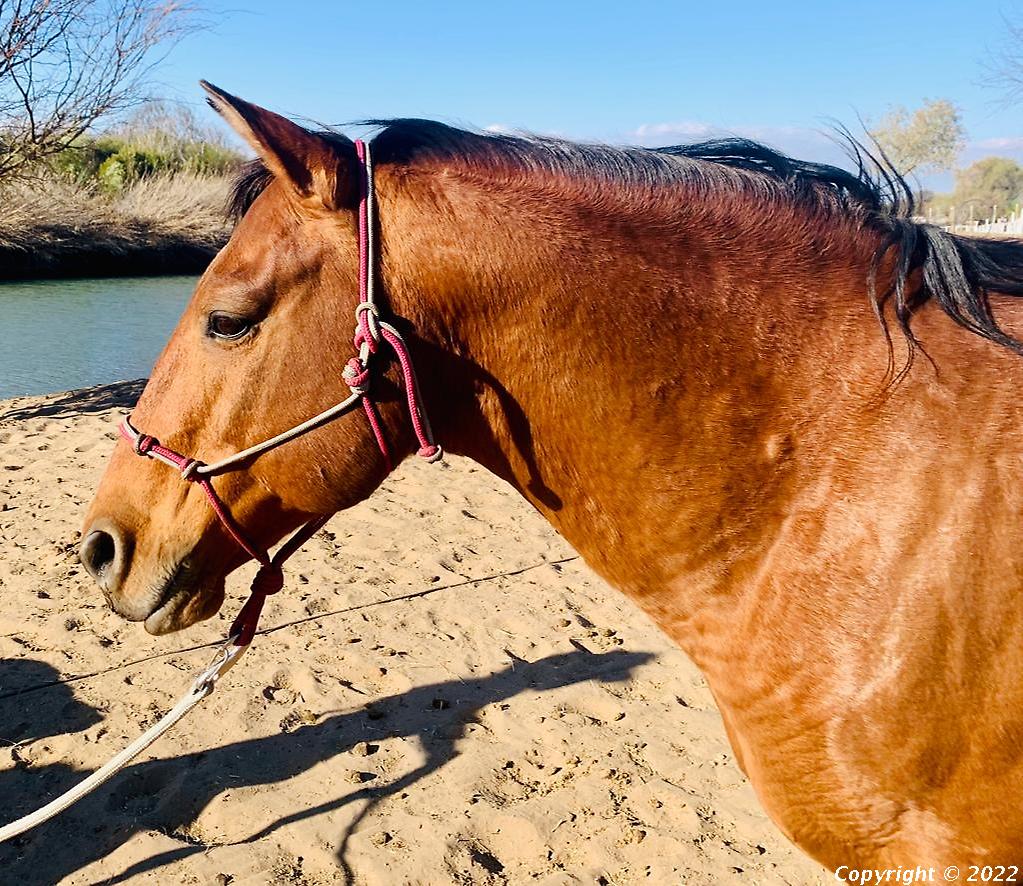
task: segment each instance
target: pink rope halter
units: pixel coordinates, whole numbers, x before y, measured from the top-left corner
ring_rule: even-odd
[[[348,412],[360,402],[389,472],[393,469],[393,462],[376,407],[370,395],[372,356],[378,353],[382,342],[387,344],[394,353],[401,370],[411,423],[419,445],[417,454],[433,463],[443,456],[442,448],[434,442],[429,422],[421,406],[417,379],[406,343],[394,325],[381,320],[375,298],[375,194],[372,159],[369,145],[358,139],[354,144],[363,175],[358,214],[359,274],[359,303],[356,309],[355,346],[358,352],[344,367],[342,377],[352,392],[348,398],[306,421],[271,438],[211,464],[183,455],[161,444],[156,438],[138,431],[126,417],[120,427],[121,436],[131,443],[137,455],[158,460],[178,470],[183,480],[195,483],[202,489],[219,521],[230,536],[260,567],[251,585],[249,596],[229,630],[235,646],[247,646],[253,638],[266,597],[280,591],[284,584],[283,563],[328,521],[330,514],[315,518],[297,530],[273,555],[253,542],[231,514],[213,486],[212,477],[240,467],[242,463],[292,440]]]

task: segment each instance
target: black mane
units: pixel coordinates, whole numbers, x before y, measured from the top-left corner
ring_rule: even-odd
[[[859,167],[857,174],[831,165],[796,160],[762,144],[742,138],[726,138],[691,144],[651,148],[578,143],[552,138],[462,130],[439,122],[419,119],[365,120],[380,130],[372,141],[376,162],[407,165],[425,162],[458,161],[463,167],[488,171],[499,167],[527,172],[559,173],[648,186],[671,186],[706,178],[707,163],[757,174],[767,181],[778,183],[810,204],[825,196],[876,211],[909,216],[913,211],[912,191],[899,177],[872,158],[850,137],[844,136]],[[258,159],[246,165],[237,178],[228,206],[232,217],[239,218],[272,180],[272,175]],[[341,145],[350,141],[330,131],[317,133]],[[881,176],[868,173],[871,165],[882,171]]]
[[[850,145],[860,170],[855,174],[841,168],[793,159],[760,143],[741,138],[725,138],[698,143],[652,148],[579,143],[546,137],[465,131],[434,121],[416,119],[372,120],[367,123],[381,128],[373,143],[378,161],[407,165],[427,161],[456,161],[478,169],[510,168],[528,172],[547,172],[647,186],[672,186],[685,182],[715,184],[709,164],[758,174],[763,181],[780,184],[809,200],[837,198],[878,211],[898,206],[900,213],[912,212],[912,191],[895,175],[868,175],[867,152],[844,133],[843,138]]]
[[[379,130],[372,143],[376,163],[410,165],[422,162],[457,161],[463,169],[485,172],[510,169],[521,174],[550,173],[650,187],[696,184],[708,192],[730,185],[723,173],[737,169],[762,192],[762,199],[782,199],[820,217],[836,212],[848,214],[882,237],[867,284],[873,306],[887,337],[886,305],[890,307],[910,345],[909,367],[917,341],[909,328],[913,312],[933,298],[952,319],[979,335],[1023,354],[1023,343],[1003,331],[991,313],[990,293],[1023,296],[1023,241],[966,238],[914,220],[913,190],[885,159],[863,146],[844,130],[839,133],[857,170],[853,172],[829,165],[798,160],[748,139],[732,138],[658,148],[618,147],[531,136],[473,132],[426,119],[367,120]],[[240,218],[273,177],[257,160],[240,173],[230,198],[230,213]],[[897,259],[893,277],[881,291],[874,285],[880,263],[891,251]],[[921,270],[922,286],[910,289],[909,278]],[[351,142],[332,132],[322,134],[350,148]]]
[[[226,210],[228,217],[236,223],[242,218],[258,197],[269,185],[273,179],[273,175],[261,160],[255,159],[244,164],[235,177],[228,198]]]

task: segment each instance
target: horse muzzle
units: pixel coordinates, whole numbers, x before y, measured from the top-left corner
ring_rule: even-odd
[[[101,519],[91,525],[80,544],[79,557],[84,567],[97,583],[113,611],[132,622],[143,622],[148,633],[163,634],[182,629],[211,616],[218,610],[224,595],[224,576],[213,578],[202,575],[193,557],[185,556],[170,564],[155,567],[148,576],[132,575],[134,545],[130,536],[111,520]],[[144,572],[135,563],[135,573]]]

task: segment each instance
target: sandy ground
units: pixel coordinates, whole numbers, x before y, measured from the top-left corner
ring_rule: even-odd
[[[369,884],[634,883],[824,883],[831,877],[791,847],[764,815],[729,751],[711,696],[696,669],[634,606],[590,572],[551,528],[508,488],[472,463],[453,459],[441,467],[408,463],[366,504],[337,517],[291,561],[287,591],[270,600],[261,622],[268,631],[213,697],[118,778],[66,815],[0,848],[0,881],[7,883]],[[209,654],[238,606],[252,570],[234,577],[223,616],[172,637],[154,638],[108,611],[74,556],[79,523],[114,441],[116,418],[139,393],[137,382],[69,394],[0,402],[0,792],[3,820],[28,812],[106,760],[172,705]]]

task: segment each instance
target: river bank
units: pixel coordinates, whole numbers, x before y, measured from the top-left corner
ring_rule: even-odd
[[[115,195],[107,195],[98,189],[50,178],[8,185],[0,193],[0,281],[69,277],[130,276],[201,273],[230,236],[231,223],[225,213],[230,178],[180,173],[143,179]]]
[[[143,230],[122,245],[109,242],[84,241],[74,237],[61,237],[56,245],[45,245],[41,237],[39,246],[25,249],[0,245],[0,280],[7,281],[42,279],[64,279],[100,276],[108,277],[127,276],[158,276],[202,273],[221,247],[196,243],[186,238],[166,237]]]

